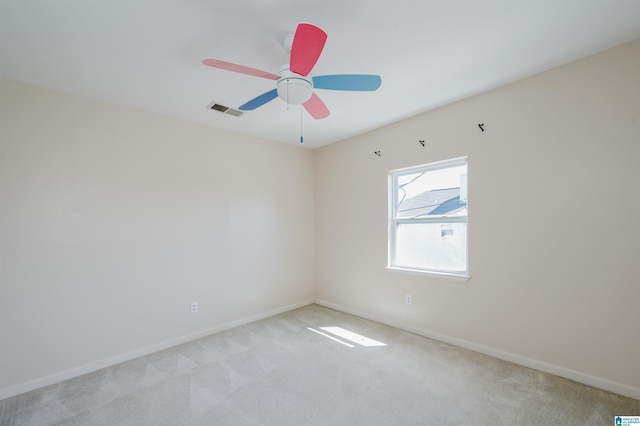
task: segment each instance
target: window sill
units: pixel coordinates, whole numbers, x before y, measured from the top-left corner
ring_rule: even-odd
[[[471,277],[465,274],[461,274],[438,272],[428,271],[413,269],[387,266],[386,269],[392,272],[397,272],[411,275],[426,276],[437,278],[441,278],[447,280],[451,280],[461,282],[467,282]]]

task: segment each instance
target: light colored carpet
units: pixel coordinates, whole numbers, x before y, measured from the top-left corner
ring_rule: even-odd
[[[302,308],[243,326],[167,350],[18,396],[0,401],[0,425],[389,425],[613,425],[614,415],[640,415],[640,402],[415,335],[316,305]],[[325,330],[321,327],[336,327],[385,344],[381,346],[366,346],[343,337],[340,329]]]

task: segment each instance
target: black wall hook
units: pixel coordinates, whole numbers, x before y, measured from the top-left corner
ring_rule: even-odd
[[[379,149],[378,151],[374,151],[374,154],[378,156],[379,157],[381,156],[381,152]]]
[[[419,140],[419,143],[423,146],[421,147],[425,147],[425,141],[423,140]]]
[[[479,123],[478,126],[482,132],[486,131],[484,129],[484,123]]]

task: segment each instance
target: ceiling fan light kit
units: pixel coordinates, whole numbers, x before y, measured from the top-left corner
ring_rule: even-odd
[[[310,73],[318,60],[323,50],[327,37],[326,33],[317,26],[306,23],[300,23],[297,27],[295,34],[284,34],[280,40],[285,50],[290,51],[290,63],[282,66],[277,74],[217,59],[203,59],[203,64],[216,68],[272,80],[276,80],[276,87],[250,100],[237,108],[242,111],[250,111],[262,106],[278,97],[292,105],[303,105],[304,109],[316,120],[327,118],[330,114],[329,110],[313,89],[349,91],[375,91],[381,86],[381,79],[379,75],[357,74],[340,74],[311,77]]]
[[[311,97],[313,93],[313,84],[312,79],[290,71],[288,64],[283,65],[278,73],[281,77],[276,84],[277,92],[278,96],[288,104],[293,105],[299,105],[308,101]]]

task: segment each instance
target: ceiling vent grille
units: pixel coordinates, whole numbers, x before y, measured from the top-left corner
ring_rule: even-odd
[[[217,111],[237,117],[240,117],[243,113],[242,111],[236,110],[220,104],[213,102],[207,106],[208,109]]]

